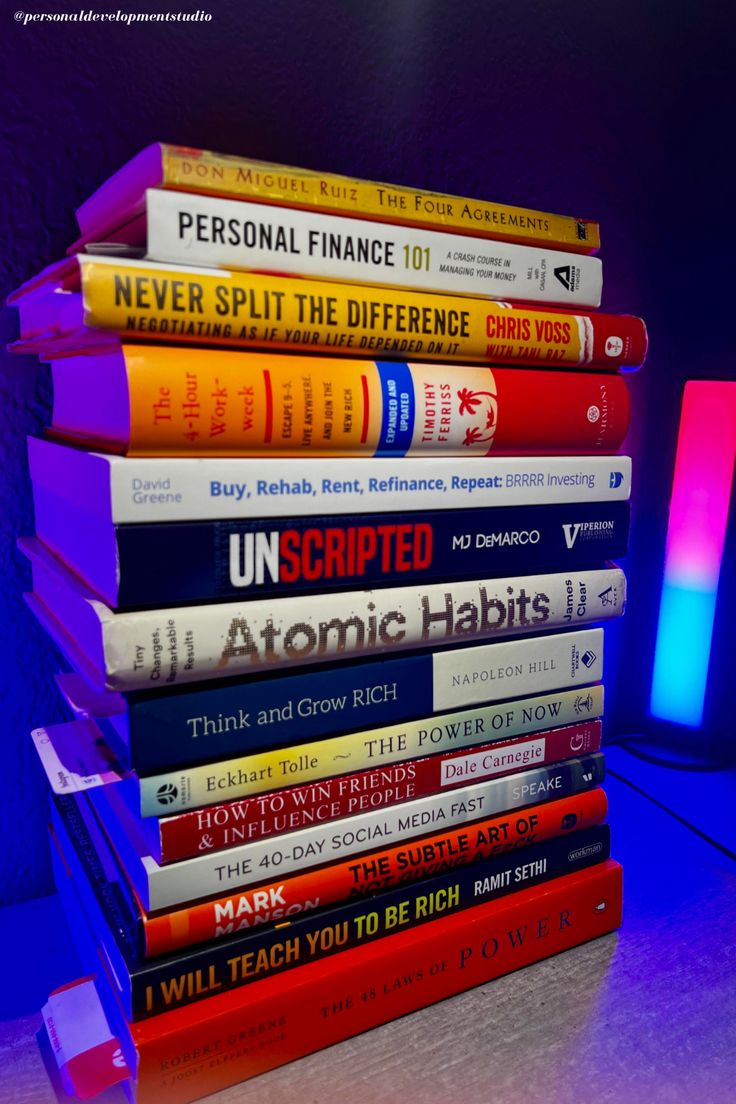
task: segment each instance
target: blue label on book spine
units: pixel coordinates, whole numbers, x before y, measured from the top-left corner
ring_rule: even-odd
[[[377,366],[382,392],[383,412],[380,439],[375,456],[405,456],[411,445],[414,427],[415,411],[414,383],[408,366],[402,363],[378,362]]]

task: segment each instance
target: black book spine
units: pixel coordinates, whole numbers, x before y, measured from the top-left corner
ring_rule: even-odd
[[[579,870],[609,858],[610,840],[608,825],[598,826],[469,866],[436,877],[400,887],[367,900],[363,899],[310,915],[289,923],[252,930],[240,937],[212,943],[185,954],[172,955],[140,965],[131,970],[132,1012],[134,1021],[185,1005],[387,935],[510,893]],[[523,941],[525,933],[521,929],[516,936]]]
[[[118,609],[257,597],[298,595],[321,591],[400,585],[407,579],[426,582],[596,567],[627,552],[630,503],[615,501],[511,507],[495,509],[411,512],[399,517],[363,515],[271,518],[264,520],[144,524],[116,527],[119,573]]]

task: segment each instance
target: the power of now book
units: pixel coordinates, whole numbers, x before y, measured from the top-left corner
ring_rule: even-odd
[[[565,503],[628,501],[631,491],[631,458],[622,456],[496,457],[355,457],[336,467],[334,459],[305,457],[295,464],[293,459],[193,458],[130,458],[85,451],[54,442],[29,437],[28,452],[36,512],[41,504],[44,514],[60,511],[66,525],[80,529],[89,545],[88,556],[113,541],[112,526],[155,522],[277,518],[293,516],[402,513],[411,510],[452,510]]]
[[[327,604],[323,595],[114,613],[34,539],[20,542],[32,562],[34,597],[76,642],[91,681],[115,690],[134,689],[271,670],[332,659],[501,638],[587,624],[622,616],[625,602],[625,576],[615,565],[597,570],[334,593]]]
[[[127,344],[117,350],[51,360],[54,400],[51,433],[94,447],[135,456],[185,456],[190,455],[307,457],[312,456],[460,456],[613,453],[620,447],[628,427],[630,407],[627,385],[621,374],[406,363]]]
[[[609,370],[638,367],[646,355],[647,337],[643,321],[635,316],[596,313],[579,308],[545,307],[407,289],[395,289],[221,269],[166,265],[132,259],[79,255],[51,266],[8,298],[19,314],[20,339],[13,347],[16,351],[46,354],[119,345],[121,338],[153,341],[277,349],[422,360],[566,366]]]
[[[146,190],[156,188],[335,214],[380,222],[452,231],[464,235],[543,246],[578,253],[595,253],[601,244],[598,223],[590,219],[555,214],[478,199],[464,198],[405,186],[367,181],[317,170],[293,167],[156,142],[143,150],[101,185],[76,212],[82,238],[78,245],[91,241],[128,241],[144,222]]]
[[[152,189],[145,192],[145,216],[117,232],[115,239],[142,253],[147,260],[178,264],[264,271],[349,282],[405,287],[458,294],[596,308],[601,304],[602,268],[599,258],[511,243],[494,242],[427,228],[416,228],[178,192]],[[89,242],[87,252],[120,251],[121,245]]]

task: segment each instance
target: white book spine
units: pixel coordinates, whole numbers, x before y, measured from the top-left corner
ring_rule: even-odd
[[[103,603],[88,599],[101,624],[107,687],[116,690],[149,688],[325,661],[333,657],[349,658],[534,633],[550,629],[574,627],[621,616],[625,602],[625,577],[618,567],[596,570],[457,582],[330,594],[218,604],[113,614]]]
[[[373,284],[486,297],[594,308],[600,305],[602,285],[602,262],[595,257],[430,230],[173,191],[149,190],[146,194],[147,220],[147,258],[165,263],[263,271],[364,284]]]
[[[353,458],[337,464],[334,459],[249,459],[164,459],[102,458],[110,464],[111,517],[114,524],[219,519],[405,512],[409,501],[413,510],[438,510],[628,500],[631,487],[631,459],[623,456],[601,457],[397,458]]]
[[[149,890],[149,911],[168,908],[191,900],[244,888],[256,883],[395,843],[570,793],[573,779],[579,782],[573,790],[589,787],[597,780],[582,767],[584,763],[601,765],[601,754],[582,760],[576,760],[502,777],[384,809],[379,809],[329,824],[315,826],[282,836],[248,843],[222,852],[200,856],[162,867],[149,856],[142,856],[142,863]]]

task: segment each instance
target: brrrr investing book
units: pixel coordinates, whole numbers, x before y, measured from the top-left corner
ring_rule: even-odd
[[[20,317],[20,340],[13,345],[14,351],[47,354],[118,346],[121,337],[141,340],[300,350],[463,362],[536,364],[613,369],[639,366],[645,357],[647,340],[644,323],[638,317],[547,308],[453,295],[214,269],[156,264],[152,262],[79,255],[47,269],[8,298]]]
[[[569,250],[578,253],[595,253],[600,245],[599,225],[594,220],[558,215],[475,199],[464,198],[404,186],[379,183],[157,142],[147,147],[98,188],[76,212],[83,241],[116,240],[116,234],[144,212],[145,189],[156,188],[318,211],[402,225],[427,227],[480,237]]]

